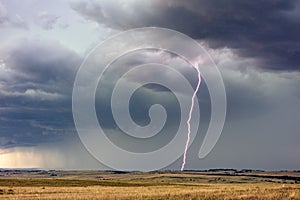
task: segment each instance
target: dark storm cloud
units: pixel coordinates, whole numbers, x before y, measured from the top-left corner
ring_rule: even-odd
[[[15,81],[25,83],[32,82],[36,84],[50,83],[52,81],[57,81],[57,83],[64,81],[67,83],[72,84],[72,80],[77,70],[73,68],[78,64],[79,59],[77,54],[67,49],[57,42],[55,41],[21,40],[10,46],[2,47],[6,49],[3,54],[6,58],[4,61],[8,68],[12,70],[13,76],[15,76]]]
[[[71,3],[71,7],[87,18],[114,28],[122,29],[126,29],[147,26],[156,26],[169,28],[180,31],[194,38],[204,40],[213,48],[228,47],[235,50],[241,55],[247,57],[255,57],[261,60],[260,67],[277,70],[300,70],[300,22],[299,15],[292,14],[297,8],[298,1],[294,0],[280,0],[276,1],[270,0],[247,1],[229,0],[225,1],[209,0],[197,0],[181,1],[177,0],[159,1],[102,1],[90,0],[88,1],[76,1]]]
[[[0,52],[3,59],[1,64],[0,77],[1,88],[0,93],[0,107],[1,111],[0,118],[0,125],[1,133],[0,138],[1,148],[6,148],[16,146],[21,146],[36,145],[40,143],[60,140],[64,138],[74,131],[71,109],[71,97],[72,87],[76,71],[81,61],[80,57],[75,53],[67,49],[55,41],[21,40],[16,43],[6,45],[1,48]]]
[[[96,92],[95,102],[95,106],[99,123],[113,143],[127,150],[135,152],[143,152],[152,151],[163,146],[171,140],[176,132],[180,123],[180,118],[181,110],[176,98],[172,92],[182,95],[186,101],[190,102],[190,96],[186,96],[186,92],[182,88],[178,87],[177,91],[170,91],[166,88],[155,84],[149,84],[136,90],[130,99],[129,104],[127,104],[125,99],[119,98],[117,106],[128,105],[132,120],[139,125],[144,126],[150,123],[149,113],[150,105],[159,104],[165,108],[167,115],[166,123],[158,134],[150,138],[144,139],[136,138],[129,136],[119,129],[112,114],[111,107],[111,95],[117,80],[132,68],[143,64],[155,62],[165,64],[173,64],[174,68],[186,76],[187,80],[191,81],[192,86],[196,86],[196,75],[192,67],[188,67],[187,63],[177,57],[175,57],[167,52],[148,50],[143,51],[138,51],[128,54],[117,60],[103,73]],[[129,91],[131,84],[136,84],[147,77],[159,77],[163,79],[168,79],[172,83],[177,82],[179,85],[178,79],[174,79],[169,73],[145,70],[145,73],[133,74],[127,77],[127,86]],[[208,93],[206,88],[202,86],[202,91],[199,95],[203,109],[200,110],[202,119],[207,122],[210,116],[209,111],[209,102],[201,100],[207,98]],[[118,113],[124,118],[129,117],[123,112]]]
[[[294,168],[300,166],[296,159],[299,153],[299,115],[300,111],[299,74],[299,45],[300,1],[286,0],[263,0],[251,1],[227,0],[223,1],[211,0],[155,0],[149,1],[127,0],[76,0],[71,3],[71,7],[78,12],[69,11],[69,7],[53,7],[53,3],[42,3],[44,12],[35,12],[34,8],[15,12],[14,6],[3,6],[0,2],[0,29],[6,30],[0,35],[3,42],[0,47],[0,152],[8,151],[17,147],[33,147],[27,149],[36,149],[39,154],[28,156],[31,161],[37,155],[43,155],[50,164],[45,167],[54,166],[55,158],[71,168],[86,165],[89,169],[97,165],[86,162],[87,154],[78,152],[78,148],[84,148],[77,136],[72,116],[72,93],[74,78],[82,59],[79,55],[57,42],[49,39],[54,38],[87,55],[81,43],[96,42],[90,34],[95,34],[87,27],[97,27],[97,33],[103,37],[113,28],[119,30],[148,26],[159,26],[178,30],[198,40],[207,49],[219,68],[223,77],[227,96],[227,113],[225,127],[218,143],[206,161],[199,161],[197,156],[211,117],[211,101],[206,83],[202,81],[198,96],[201,115],[198,134],[189,152],[187,167],[192,169],[225,167],[240,168],[263,167],[267,169]],[[148,114],[150,106],[157,103],[165,107],[168,115],[166,128],[151,139],[144,140],[126,135],[116,124],[112,115],[110,97],[116,82],[123,74],[134,66],[152,62],[166,64],[176,69],[189,80],[195,88],[197,80],[195,70],[184,64],[182,59],[168,52],[151,50],[141,50],[124,56],[113,63],[101,78],[95,96],[98,121],[111,141],[124,149],[137,152],[145,152],[159,148],[166,144],[174,137],[180,120],[180,108],[173,94],[161,86],[150,84],[136,90],[129,103],[130,115],[133,121],[140,125],[146,125],[151,121]],[[126,79],[126,88],[146,78],[153,77],[164,79],[179,86],[176,92],[184,96],[190,103],[190,97],[181,87],[177,78],[171,74],[157,71],[146,71],[130,74]],[[49,147],[56,153],[48,155],[38,149]],[[59,29],[61,21],[69,21],[69,27],[63,30]],[[124,47],[121,43],[112,46],[107,52]],[[32,37],[45,39],[34,39],[16,40],[19,36],[26,37],[26,33],[28,38]],[[178,169],[181,159],[173,166],[167,169]],[[26,22],[33,26],[26,30],[16,30],[27,27]],[[95,67],[101,66],[101,60],[96,60]],[[120,98],[117,103],[124,104],[124,99]],[[107,26],[99,26],[90,20]],[[172,42],[176,48],[181,48],[176,43]],[[122,116],[128,117],[125,113],[119,112]],[[82,16],[89,20],[83,22]],[[51,31],[45,33],[41,28]],[[78,35],[83,40],[76,40]],[[13,9],[9,14],[8,8]]]

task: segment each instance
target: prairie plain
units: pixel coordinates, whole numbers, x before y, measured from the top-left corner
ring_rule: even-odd
[[[187,171],[183,172],[173,171],[137,172],[105,171],[68,171],[46,170],[0,170],[0,199],[176,199],[279,199],[300,199],[300,172],[294,171],[269,172],[248,170],[218,169],[213,170],[199,171]]]

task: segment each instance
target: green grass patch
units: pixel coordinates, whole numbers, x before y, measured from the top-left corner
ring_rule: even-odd
[[[181,184],[162,182],[146,182],[126,181],[104,180],[91,180],[59,179],[51,179],[29,178],[20,178],[18,179],[0,179],[0,186],[13,187],[77,187],[98,186],[106,186],[127,187],[135,187],[154,186],[175,185],[179,185]],[[0,192],[1,194],[1,189]]]

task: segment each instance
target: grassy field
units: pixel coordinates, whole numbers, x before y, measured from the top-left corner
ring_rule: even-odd
[[[176,199],[278,199],[300,199],[300,172],[247,172],[225,171],[203,172],[187,172],[183,173],[175,172],[153,172],[149,173],[133,172],[129,173],[113,172],[89,171],[37,171],[32,172],[16,171],[8,172],[3,170],[0,174],[0,199]]]

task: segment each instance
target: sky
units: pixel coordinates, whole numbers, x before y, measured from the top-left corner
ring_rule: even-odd
[[[203,159],[198,159],[198,153],[211,117],[211,105],[207,84],[203,80],[197,96],[201,115],[199,126],[197,134],[187,153],[186,169],[233,168],[241,169],[292,170],[300,168],[300,105],[300,0],[262,0],[250,1],[226,0],[222,1],[212,0],[114,0],[52,0],[0,0],[0,168],[44,168],[67,169],[110,169],[105,164],[101,163],[90,154],[80,140],[75,127],[72,111],[72,94],[74,81],[82,63],[91,50],[111,36],[133,28],[152,27],[168,28],[185,34],[195,40],[204,47],[218,67],[224,82],[227,99],[227,110],[225,123],[221,136],[212,151]],[[139,88],[135,93],[129,104],[132,119],[143,127],[149,123],[148,109],[151,105],[159,103],[166,108],[167,119],[165,128],[156,136],[146,140],[130,138],[118,128],[109,109],[111,91],[116,81],[127,68],[149,62],[163,62],[179,70],[195,88],[197,75],[179,56],[161,50],[145,49],[130,53],[115,61],[110,69],[105,72],[95,94],[95,108],[98,120],[110,140],[126,150],[144,152],[162,147],[174,138],[173,128],[177,127],[180,121],[180,111],[176,98],[167,88],[152,84]],[[171,74],[148,71],[144,73],[139,73],[127,80],[126,84],[130,85],[137,80],[160,76],[176,84],[177,79]],[[182,157],[163,169],[180,169]],[[119,50],[122,46],[122,41],[110,50]],[[185,99],[190,97],[183,91],[179,92]],[[122,158],[115,156],[110,159],[117,161]]]

